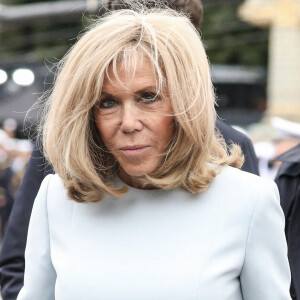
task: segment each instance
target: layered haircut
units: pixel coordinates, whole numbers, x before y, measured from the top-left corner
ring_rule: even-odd
[[[243,160],[239,146],[233,145],[228,153],[223,139],[215,130],[216,113],[214,108],[215,96],[210,74],[210,68],[200,36],[186,16],[170,9],[147,9],[136,11],[127,9],[109,13],[99,20],[84,34],[60,62],[58,75],[52,92],[49,97],[45,110],[45,118],[42,134],[43,147],[46,157],[59,175],[68,191],[69,197],[79,202],[93,202],[100,201],[107,194],[120,197],[126,193],[127,187],[116,188],[113,184],[113,178],[118,171],[118,164],[111,153],[105,148],[95,124],[94,115],[101,93],[104,79],[108,76],[109,70],[113,70],[114,76],[118,78],[117,63],[131,60],[138,68],[139,59],[142,57],[150,62],[156,74],[157,92],[167,89],[171,100],[175,127],[175,133],[167,151],[163,154],[161,165],[152,173],[138,179],[146,186],[150,185],[162,189],[170,189],[181,187],[194,194],[205,191],[216,175],[221,165],[242,166]]]

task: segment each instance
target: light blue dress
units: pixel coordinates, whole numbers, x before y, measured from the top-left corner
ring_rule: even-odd
[[[155,300],[189,300],[193,299],[210,300],[291,300],[289,295],[290,275],[284,231],[284,218],[279,202],[278,192],[274,183],[230,167],[224,167],[222,171],[214,180],[207,191],[199,195],[193,195],[181,189],[168,191],[158,190],[140,190],[131,188],[124,198],[107,197],[100,203],[79,204],[69,199],[58,175],[48,175],[43,182],[35,202],[30,222],[25,258],[26,262],[24,286],[20,292],[18,300]]]

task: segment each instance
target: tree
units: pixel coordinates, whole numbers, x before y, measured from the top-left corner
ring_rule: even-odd
[[[201,31],[211,63],[217,64],[267,65],[268,43],[268,30],[254,27],[238,19],[237,14],[237,9],[243,0],[202,0],[204,8],[204,20],[201,26]],[[57,17],[55,21],[45,19],[22,23],[0,24],[0,62],[14,62],[19,61],[40,62],[46,59],[51,61],[60,59],[64,54],[76,40],[76,36],[84,29],[85,25],[89,24],[89,14],[83,16],[70,16],[66,18]],[[29,3],[48,2],[40,0],[32,0],[28,1],[20,0],[6,0],[2,3],[9,5],[25,5]],[[51,0],[57,2],[60,0]]]

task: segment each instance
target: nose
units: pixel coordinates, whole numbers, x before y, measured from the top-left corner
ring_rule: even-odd
[[[125,103],[122,109],[121,124],[120,128],[123,133],[131,133],[142,130],[143,126],[143,124],[141,118],[141,113],[135,105],[131,103]]]

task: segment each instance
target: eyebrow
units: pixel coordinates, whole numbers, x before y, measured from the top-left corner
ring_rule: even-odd
[[[134,92],[134,94],[139,94],[146,91],[153,91],[157,93],[157,89],[156,86],[146,86],[148,87],[144,87]],[[108,96],[113,97],[117,99],[119,98],[119,97],[113,94],[108,93],[104,91],[102,91],[101,96]]]

